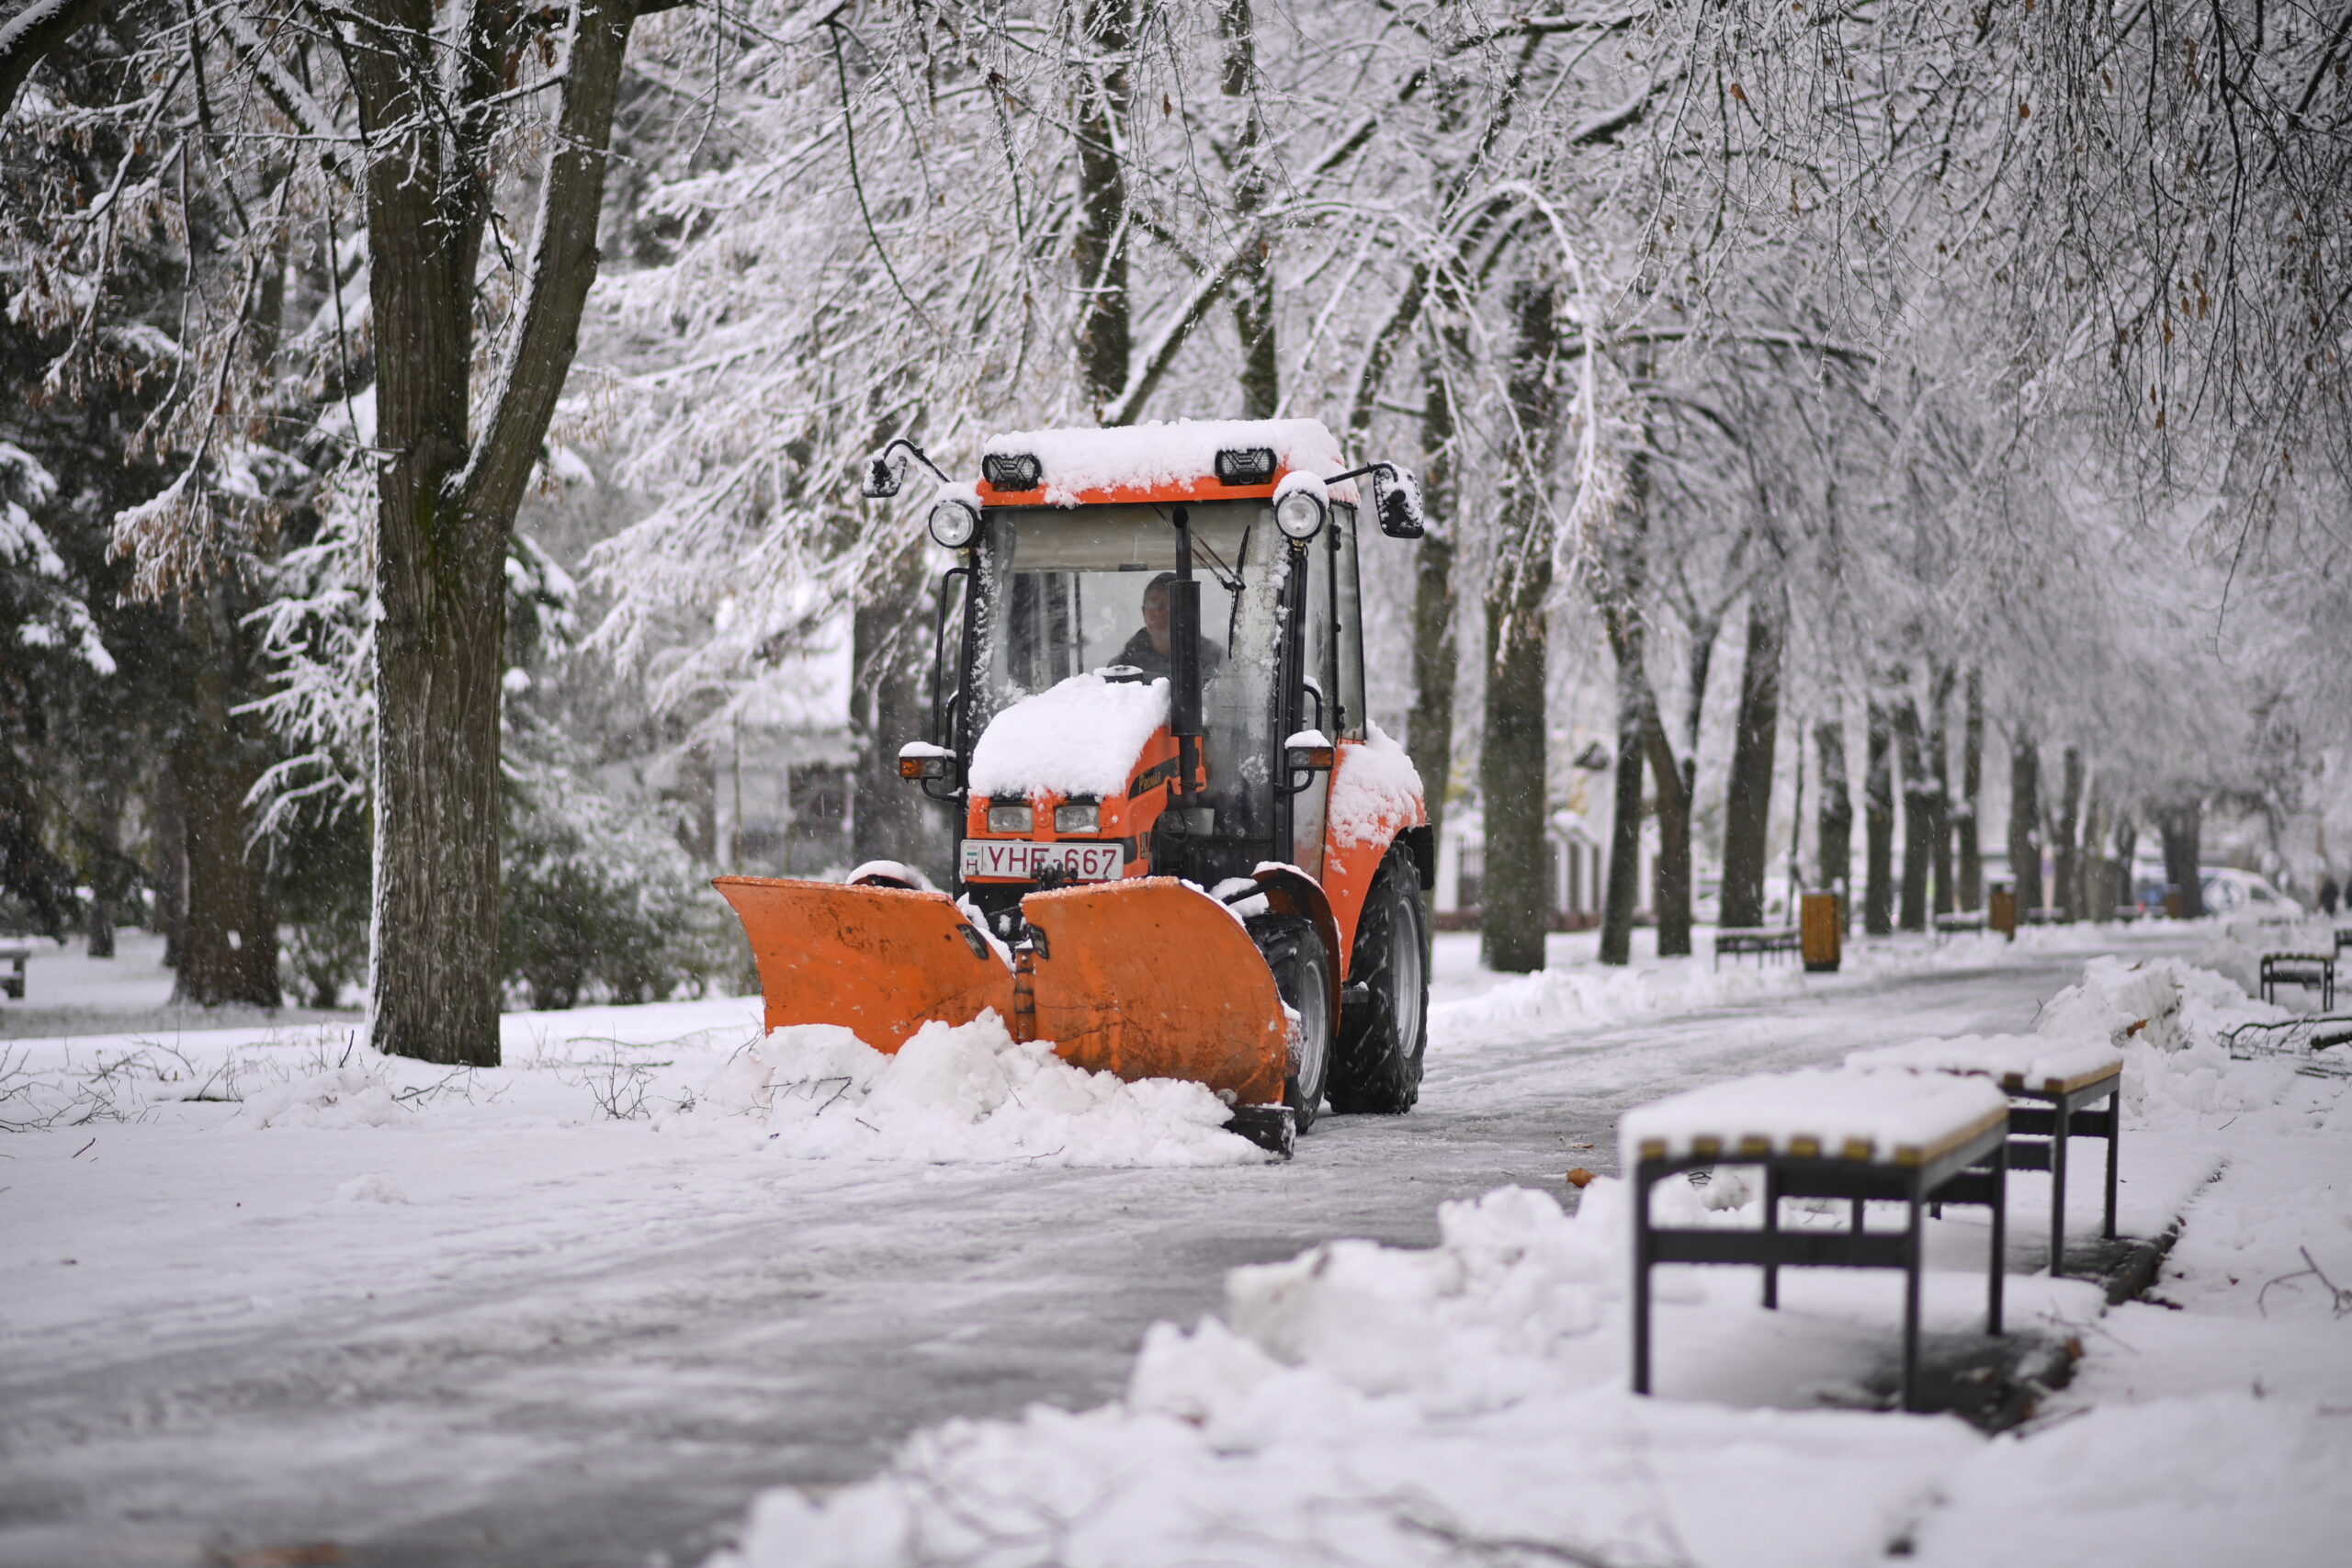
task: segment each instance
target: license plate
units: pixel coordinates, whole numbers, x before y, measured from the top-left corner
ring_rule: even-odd
[[[1116,879],[1124,868],[1125,848],[1119,843],[1077,842],[1042,842],[969,839],[961,841],[962,875],[967,879],[978,877],[1035,880],[1047,872],[1071,881],[1097,881]]]

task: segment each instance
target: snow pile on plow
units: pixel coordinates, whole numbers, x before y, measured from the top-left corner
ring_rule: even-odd
[[[1262,1162],[1265,1151],[1221,1129],[1230,1111],[1202,1084],[1159,1077],[1127,1083],[1111,1073],[1085,1071],[1059,1058],[1049,1042],[1015,1043],[993,1010],[965,1025],[927,1022],[891,1055],[875,1051],[839,1025],[806,1024],[775,1030],[755,1049],[753,1106],[764,1108],[774,1148],[797,1158],[842,1157],[943,1163],[1020,1161],[1045,1166],[1090,1167],[1238,1165]]]

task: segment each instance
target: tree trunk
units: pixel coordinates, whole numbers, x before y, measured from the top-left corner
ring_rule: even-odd
[[[1408,718],[1407,748],[1422,779],[1432,842],[1441,839],[1451,779],[1458,658],[1455,626],[1454,547],[1451,530],[1455,502],[1455,423],[1445,360],[1434,350],[1423,362],[1424,400],[1421,447],[1425,532],[1416,552],[1413,621],[1414,701]]]
[[[1983,716],[1981,671],[1972,667],[1965,680],[1962,797],[1954,810],[1958,852],[1959,903],[1962,908],[1973,910],[1984,908],[1982,853],[1979,833],[1979,808],[1982,784]]]
[[[1521,973],[1543,969],[1552,899],[1546,849],[1548,826],[1546,673],[1552,545],[1544,491],[1549,479],[1550,434],[1556,422],[1552,371],[1557,339],[1555,286],[1523,280],[1512,287],[1510,302],[1516,327],[1508,393],[1528,443],[1505,484],[1503,532],[1485,600],[1487,666],[1480,771],[1485,828],[1481,957],[1489,969]]]
[[[2201,888],[2201,801],[2191,800],[2165,807],[2158,813],[2157,823],[2162,840],[2166,879],[2179,890],[2182,919],[2199,919],[2204,913]]]
[[[123,809],[123,784],[119,776],[109,775],[91,780],[88,879],[92,894],[85,919],[86,956],[96,959],[116,956],[115,930],[129,891],[128,865],[120,847]]]
[[[216,584],[196,601],[185,623],[196,650],[194,679],[184,724],[170,757],[181,806],[186,875],[183,931],[175,999],[207,1006],[237,1002],[274,1010],[280,1001],[277,923],[261,863],[249,853],[245,798],[269,761],[265,744],[252,731],[254,719],[232,713],[234,682],[244,663],[239,645],[240,619],[228,603],[226,584]]]
[[[1688,956],[1692,949],[1692,871],[1690,843],[1691,781],[1695,774],[1695,761],[1687,759],[1678,764],[1654,702],[1650,703],[1645,734],[1656,793],[1659,844],[1654,873],[1653,903],[1659,956]]]
[[[1080,378],[1089,407],[1098,414],[1125,389],[1129,372],[1132,333],[1128,288],[1127,199],[1123,162],[1117,151],[1126,141],[1131,93],[1128,56],[1134,45],[1135,0],[1087,0],[1084,23],[1087,48],[1102,64],[1082,74],[1076,118],[1079,170],[1078,232],[1072,253],[1080,297],[1077,338]]]
[[[1617,655],[1617,720],[1612,817],[1599,958],[1603,964],[1622,965],[1630,963],[1632,933],[1639,896],[1640,828],[1642,818],[1645,716],[1643,684],[1638,678],[1642,635],[1637,627],[1631,631],[1631,657],[1622,649]]]
[[[1939,666],[1932,671],[1925,749],[1927,768],[1928,823],[1931,847],[1932,909],[1937,914],[1951,913],[1955,908],[1947,719],[1955,671],[1949,666]]]
[[[612,118],[635,6],[632,0],[577,0],[566,35],[561,90],[517,306],[478,423],[471,400],[477,265],[489,201],[481,175],[501,122],[492,103],[505,89],[501,63],[518,34],[520,12],[489,5],[472,10],[450,62],[418,51],[360,49],[348,53],[363,125],[375,141],[365,180],[380,460],[378,471],[374,928],[370,1037],[379,1050],[454,1065],[498,1065],[501,675],[505,641],[506,564],[514,521],[576,349],[579,322],[597,265],[596,240]],[[433,0],[365,0],[362,10],[393,37],[433,37]]]
[[[2043,903],[2039,829],[2039,759],[2037,744],[2022,730],[2012,739],[2010,799],[2007,835],[2007,844],[2017,910],[2020,919]]]
[[[1233,154],[1230,190],[1238,223],[1246,227],[1261,209],[1269,179],[1263,160],[1264,128],[1260,110],[1254,51],[1254,28],[1250,0],[1218,0],[1217,23],[1224,48],[1221,91],[1228,98],[1247,101],[1241,130]],[[1248,251],[1229,287],[1241,355],[1242,418],[1272,418],[1281,401],[1271,242],[1262,237]]]
[[[155,889],[155,926],[164,939],[164,966],[177,969],[184,951],[187,878],[184,795],[175,769],[167,761],[155,770],[154,824]]]
[[[1920,724],[1914,698],[1906,690],[1892,711],[1902,775],[1904,856],[1901,877],[1900,930],[1922,932],[1928,929],[1928,887],[1933,855],[1932,795],[1925,769]]]
[[[1751,591],[1738,714],[1728,780],[1721,894],[1721,924],[1733,927],[1756,926],[1764,922],[1770,807],[1774,773],[1786,604],[1780,589],[1758,587]]]
[[[1815,730],[1821,796],[1816,821],[1816,886],[1838,893],[1843,904],[1849,904],[1851,838],[1853,809],[1847,760],[1846,735],[1841,719],[1819,722]]]
[[[1864,792],[1867,866],[1863,929],[1870,935],[1890,935],[1894,930],[1893,844],[1894,808],[1892,761],[1892,721],[1886,706],[1873,699],[1868,705]]]
[[[900,745],[924,738],[922,705],[927,637],[925,558],[922,536],[910,535],[899,555],[863,584],[853,615],[853,717],[858,747],[853,806],[853,852],[857,860],[891,859],[919,864],[929,858],[922,786],[899,776],[897,759]]]
[[[2070,923],[2082,918],[2081,882],[2080,818],[2085,774],[2079,747],[2069,745],[2064,750],[2060,797],[2052,803],[2052,837],[2054,860],[2053,901],[2063,920]]]

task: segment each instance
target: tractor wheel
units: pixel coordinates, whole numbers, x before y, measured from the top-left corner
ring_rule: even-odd
[[[1255,917],[1246,924],[1271,969],[1283,1002],[1298,1016],[1291,1037],[1283,1102],[1293,1110],[1298,1134],[1308,1131],[1323,1097],[1332,1054],[1332,961],[1312,922],[1300,915],[1278,914]]]
[[[1410,850],[1400,845],[1385,861],[1367,897],[1358,927],[1346,1007],[1329,1085],[1329,1104],[1335,1112],[1399,1114],[1416,1103],[1422,1072],[1428,1015],[1429,933],[1418,869]]]

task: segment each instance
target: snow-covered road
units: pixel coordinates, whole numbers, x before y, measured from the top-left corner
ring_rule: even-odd
[[[15,1134],[0,1151],[0,1239],[10,1280],[0,1305],[0,1563],[171,1563],[332,1540],[355,1563],[695,1562],[741,1523],[746,1500],[763,1484],[846,1482],[872,1474],[907,1434],[952,1416],[1007,1416],[1037,1400],[1081,1409],[1117,1395],[1148,1325],[1216,1309],[1227,1272],[1344,1235],[1415,1247],[1435,1242],[1437,1203],[1515,1183],[1559,1191],[1567,1167],[1611,1170],[1617,1112],[1665,1090],[1736,1073],[1836,1060],[1849,1050],[1922,1034],[2021,1029],[2096,950],[2186,953],[2204,937],[2108,932],[1871,955],[1840,977],[1691,976],[1649,993],[1595,992],[1589,964],[1510,982],[1476,974],[1465,939],[1444,940],[1437,1027],[1422,1107],[1407,1119],[1327,1119],[1288,1166],[1107,1169],[786,1159],[742,1136],[586,1117],[438,1118],[378,1126],[231,1126],[253,1104],[175,1106],[169,1115]],[[694,1029],[748,1035],[745,1020],[703,1005],[577,1015],[563,1027],[650,1043]]]

